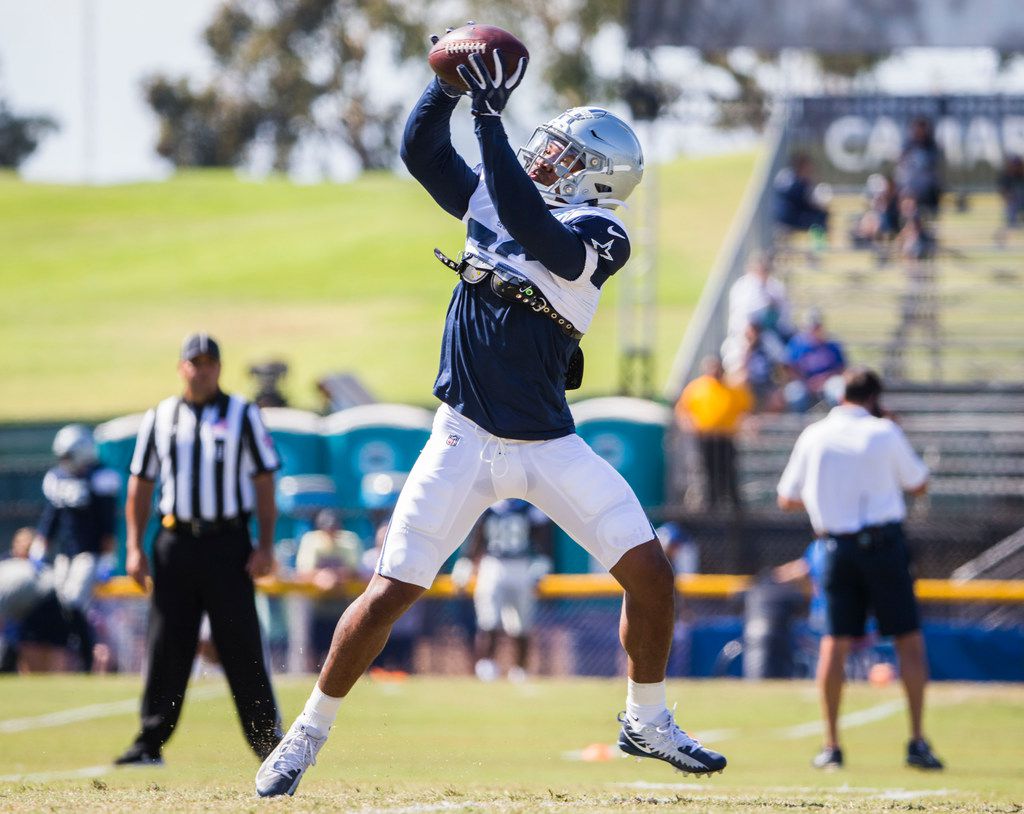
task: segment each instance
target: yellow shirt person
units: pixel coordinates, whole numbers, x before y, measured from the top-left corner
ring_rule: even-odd
[[[707,509],[715,509],[727,501],[737,510],[741,508],[736,459],[736,450],[732,440],[739,428],[743,418],[754,406],[753,394],[744,382],[733,384],[724,380],[721,362],[717,357],[709,357],[701,363],[704,374],[687,385],[676,404],[675,411],[680,427],[691,427],[696,431],[706,478],[705,501]]]
[[[687,418],[696,431],[701,434],[733,436],[738,431],[742,418],[752,410],[754,403],[749,387],[744,383],[730,384],[719,376],[705,374],[690,382],[684,390],[676,406],[676,414],[680,419]]]

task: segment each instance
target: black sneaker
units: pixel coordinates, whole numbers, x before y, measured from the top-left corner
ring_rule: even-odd
[[[843,767],[843,754],[841,749],[837,747],[827,747],[826,745],[812,761],[812,766],[819,769],[830,770],[839,769]]]
[[[115,759],[114,765],[119,766],[162,766],[164,762],[159,751],[154,752],[139,744],[132,744],[122,755]]]
[[[911,740],[908,744],[907,751],[906,764],[911,767],[927,770],[943,770],[944,764],[934,755],[928,742],[923,739],[916,740]]]

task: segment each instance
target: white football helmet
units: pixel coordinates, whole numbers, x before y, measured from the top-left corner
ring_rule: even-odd
[[[97,460],[96,448],[91,431],[86,427],[80,424],[71,424],[60,429],[54,438],[52,449],[55,456],[76,471],[84,470]]]
[[[517,155],[527,172],[541,159],[553,167],[558,177],[549,187],[535,182],[543,198],[551,205],[580,204],[595,200],[597,205],[612,208],[622,204],[643,177],[644,162],[641,146],[631,127],[618,117],[604,109],[596,107],[576,107],[568,110],[537,128],[527,145],[519,149]]]

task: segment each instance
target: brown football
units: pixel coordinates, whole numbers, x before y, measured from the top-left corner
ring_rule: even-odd
[[[482,55],[488,68],[493,71],[493,61],[492,52],[496,49],[500,50],[503,67],[507,75],[515,71],[520,59],[529,55],[525,45],[511,33],[496,26],[469,24],[446,33],[431,49],[428,55],[428,63],[435,73],[445,82],[460,89],[468,88],[456,71],[457,67],[466,63],[470,54],[477,53]]]

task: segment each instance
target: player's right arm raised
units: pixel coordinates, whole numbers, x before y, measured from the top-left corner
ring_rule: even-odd
[[[443,88],[439,79],[434,78],[430,83],[411,112],[405,127],[400,153],[403,161],[410,172],[446,212],[461,220],[467,211],[470,198],[478,184],[478,178],[451,144],[450,118],[461,97],[451,97]]]

